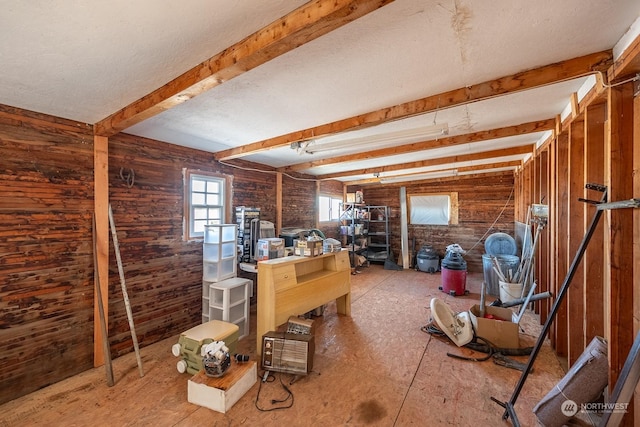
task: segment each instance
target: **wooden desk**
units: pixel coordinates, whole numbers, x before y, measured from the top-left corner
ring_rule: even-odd
[[[329,253],[314,257],[293,256],[258,262],[257,307],[257,327],[256,334],[257,354],[261,352],[262,336],[269,331],[275,331],[278,326],[285,323],[290,316],[303,314],[336,299],[337,313],[350,316],[351,312],[350,287],[350,263],[347,249],[340,252]]]

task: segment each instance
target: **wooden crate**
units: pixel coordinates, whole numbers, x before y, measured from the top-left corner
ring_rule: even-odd
[[[257,381],[257,371],[256,362],[252,361],[245,363],[233,363],[224,375],[218,378],[208,377],[202,369],[188,381],[188,402],[212,409],[212,410],[224,413],[230,409]]]

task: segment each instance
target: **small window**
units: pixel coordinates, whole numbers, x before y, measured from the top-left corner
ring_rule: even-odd
[[[225,223],[226,180],[224,177],[187,172],[185,178],[186,184],[185,198],[186,202],[187,232],[188,239],[203,237],[206,224],[221,224]]]
[[[340,204],[342,203],[342,199],[335,198],[330,196],[319,196],[319,222],[337,221],[339,220],[340,212]]]

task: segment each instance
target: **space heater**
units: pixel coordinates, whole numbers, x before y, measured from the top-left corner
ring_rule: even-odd
[[[251,239],[250,256],[252,261],[257,261],[257,244],[258,240],[262,239],[271,238],[275,237],[275,227],[273,222],[262,220],[256,218],[251,220],[250,231],[251,229]]]
[[[261,360],[262,368],[266,371],[271,371],[287,373],[297,375],[306,375],[313,369],[313,358],[315,351],[314,335],[309,335],[295,334],[276,332],[269,332],[263,335],[262,343]]]

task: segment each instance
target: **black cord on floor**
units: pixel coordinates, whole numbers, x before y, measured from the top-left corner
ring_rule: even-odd
[[[259,399],[263,382],[275,382],[275,376],[269,372],[266,372],[264,376],[265,380],[259,381],[259,387],[258,392],[256,396],[255,402],[255,407],[259,410],[265,412],[271,411],[291,408],[294,403],[294,396],[291,390],[283,383],[282,378],[282,374],[278,374],[279,381],[282,387],[287,393],[286,397],[281,399],[271,399],[271,405],[281,404],[286,402],[290,400],[289,404],[282,406],[274,406],[270,408],[262,408],[259,404]]]

